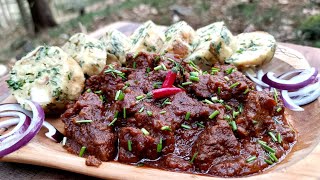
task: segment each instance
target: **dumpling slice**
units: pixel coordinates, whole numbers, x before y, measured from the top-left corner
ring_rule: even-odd
[[[271,35],[265,32],[261,32],[257,31],[258,32],[253,32],[238,34],[240,35],[236,36],[237,42],[237,49],[233,55],[227,59],[226,60],[227,63],[231,63],[240,68],[243,67],[247,67],[261,65],[270,62],[274,55],[276,47],[276,42],[275,38]]]
[[[135,53],[142,52],[155,53],[159,53],[164,43],[165,38],[163,33],[158,26],[151,21],[147,21],[137,29],[133,33],[130,38],[132,43],[132,46],[129,52]]]
[[[63,109],[69,101],[77,99],[83,90],[85,78],[81,68],[75,60],[58,47],[52,46],[40,46],[15,63],[10,73],[10,77],[7,83],[12,93],[17,100],[24,108],[28,108],[24,100],[31,100],[37,102],[47,111],[52,110]]]
[[[161,50],[159,54],[164,54],[168,53],[176,55],[183,59],[190,55],[194,48],[193,44],[198,44],[198,40],[199,40],[197,35],[193,28],[183,21],[181,21],[170,26],[165,32],[165,40],[164,45]]]
[[[69,54],[72,58],[76,60],[82,69],[85,74],[89,75],[89,76],[98,74],[102,71],[106,64],[107,54],[105,48],[106,50],[105,44],[101,41],[93,38],[85,34],[81,33],[76,33],[78,34],[73,35],[68,41],[62,48],[65,52]]]
[[[107,55],[107,62],[105,63],[109,64],[113,62],[118,62],[116,63],[124,64],[126,61],[126,53],[130,50],[131,46],[131,42],[129,38],[128,37],[117,30],[115,29],[111,29],[107,31],[104,36],[99,39],[105,44]]]

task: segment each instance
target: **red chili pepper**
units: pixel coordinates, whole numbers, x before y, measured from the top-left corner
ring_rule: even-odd
[[[181,88],[171,87],[169,88],[167,88],[155,89],[150,92],[149,92],[147,96],[150,97],[155,98],[153,99],[158,99],[170,96],[183,91]]]
[[[177,74],[177,70],[176,68],[172,68],[167,74],[165,79],[162,85],[162,88],[165,88],[172,87],[173,83],[174,84]]]

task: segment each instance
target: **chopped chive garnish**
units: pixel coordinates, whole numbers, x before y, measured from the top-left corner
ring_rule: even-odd
[[[147,73],[151,72],[150,71],[150,67],[147,67],[146,70]]]
[[[162,86],[162,82],[155,82],[154,84],[153,82],[153,87],[156,89],[160,88]]]
[[[139,111],[138,110],[139,113],[143,112],[144,108],[145,107],[141,107]]]
[[[237,126],[235,121],[231,121],[230,124],[232,128],[233,131],[236,131],[237,130]]]
[[[128,150],[131,151],[132,151],[132,141],[130,140],[127,141],[128,145]]]
[[[279,107],[275,110],[278,112],[280,112],[282,109],[282,107]]]
[[[197,152],[195,153],[194,153],[190,161],[191,165],[193,163],[198,154],[198,152]]]
[[[171,128],[168,126],[164,126],[160,128],[162,129],[161,130],[171,131]]]
[[[144,98],[144,95],[138,95],[140,96],[136,96],[136,100],[140,100]]]
[[[265,159],[264,160],[267,164],[272,165],[273,163],[271,160]]]
[[[183,124],[181,124],[181,127],[187,129],[191,129],[191,126]]]
[[[198,82],[199,81],[199,77],[191,76],[188,78],[192,81],[194,81]]]
[[[232,110],[231,106],[230,106],[226,104],[225,107],[227,110]]]
[[[120,100],[120,101],[124,99],[125,95],[122,91],[123,90],[119,90],[116,92],[115,99],[116,100]]]
[[[61,141],[62,146],[65,146],[66,145],[67,137],[63,137],[62,143]]]
[[[232,116],[233,118],[237,118],[235,117],[237,116],[241,113],[237,111],[235,111],[233,109]]]
[[[186,82],[184,82],[180,85],[184,86],[192,84],[192,82],[190,81]]]
[[[84,146],[82,146],[80,152],[79,153],[79,157],[82,157],[84,154],[86,150],[86,147]]]
[[[243,104],[241,102],[238,107],[239,112],[242,113],[243,111]]]
[[[166,99],[165,100],[162,104],[163,106],[164,104],[167,105],[171,104],[170,100],[168,98]]]
[[[275,150],[266,144],[264,141],[258,140],[258,142],[262,147],[262,148],[271,153],[275,153]]]
[[[225,115],[224,118],[225,120],[230,121],[231,120],[231,116],[229,115]]]
[[[161,62],[161,66],[163,70],[167,70],[166,66],[162,63]]]
[[[164,68],[160,65],[157,66],[153,69],[156,71],[157,71],[161,69],[162,69]]]
[[[191,65],[194,70],[198,72],[200,71],[196,66],[192,60],[191,62],[190,60],[189,65]]]
[[[209,101],[211,100],[205,99],[204,102],[208,104],[213,104],[213,102]]]
[[[282,143],[282,138],[280,133],[277,133],[277,139],[278,143]]]
[[[151,135],[150,134],[145,128],[141,128],[142,133],[147,136],[147,135]]]
[[[100,90],[98,91],[93,92],[96,94],[101,94],[103,92]]]
[[[114,124],[117,120],[117,118],[115,118],[107,125],[110,126],[114,125]]]
[[[135,165],[138,167],[143,167],[144,165],[144,163],[140,162],[139,162]]]
[[[269,131],[268,134],[272,139],[274,142],[277,142],[277,138],[275,136],[273,132]]]
[[[165,114],[167,112],[165,111],[160,111],[159,113],[161,114]]]
[[[102,102],[105,102],[105,96],[104,95],[100,95],[99,97]]]
[[[196,125],[203,128],[205,127],[202,123],[198,122],[196,122]]]
[[[224,79],[227,81],[231,80],[228,78],[230,77],[225,76],[224,75]]]
[[[275,153],[269,153],[269,156],[272,161],[277,162],[278,162],[278,159],[275,155]]]
[[[218,68],[213,67],[211,70],[211,74],[213,75],[221,70]]]
[[[211,115],[210,113],[209,119],[213,119],[215,117],[219,114],[221,113],[217,110],[215,110]]]
[[[247,161],[245,162],[250,163],[256,160],[258,158],[255,156],[251,156],[245,160]]]
[[[274,87],[274,99],[277,104],[278,104],[278,93],[276,89]]]
[[[229,87],[231,88],[233,88],[237,87],[240,83],[241,82],[237,82],[233,84]]]
[[[159,143],[157,145],[157,151],[159,154],[162,150],[162,138],[160,137]]]
[[[83,119],[85,120],[77,120],[76,123],[90,123],[94,121],[90,120],[87,120]]]
[[[227,74],[231,74],[234,70],[234,68],[228,68],[226,71]]]
[[[243,94],[247,94],[250,90],[248,87],[243,93]]]
[[[193,76],[198,77],[199,75],[199,73],[197,72],[190,72],[190,76]]]
[[[85,91],[88,93],[92,92],[92,91],[90,88]]]
[[[123,117],[125,120],[126,116],[126,109],[127,108],[123,107]]]
[[[114,118],[117,118],[119,113],[119,111],[115,111],[114,116]]]
[[[148,116],[152,116],[153,115],[152,111],[146,111],[146,112]]]
[[[218,97],[214,96],[215,97],[211,97],[211,100],[214,102],[218,102],[219,101]]]
[[[185,116],[185,120],[189,120],[191,113],[189,112],[187,112]]]
[[[254,120],[252,120],[252,122],[254,125],[258,124],[258,121]]]
[[[221,91],[221,87],[218,87],[217,90],[217,94],[220,95]]]
[[[182,89],[185,89],[182,85],[178,84],[177,86]]]
[[[133,62],[133,68],[136,69],[136,62]]]

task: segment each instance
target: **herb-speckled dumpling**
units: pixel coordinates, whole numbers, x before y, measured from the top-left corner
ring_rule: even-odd
[[[129,38],[128,37],[117,30],[115,29],[109,29],[105,34],[100,40],[105,44],[107,55],[107,64],[109,64],[113,62],[116,62],[120,64],[124,64],[126,61],[126,54],[129,50],[131,47],[131,42]]]
[[[12,93],[19,103],[25,108],[30,109],[24,102],[25,99],[34,101],[40,104],[47,112],[50,110],[63,109],[70,100],[76,100],[83,90],[85,78],[81,68],[75,60],[58,47],[52,46],[40,46],[15,63],[10,73],[10,77],[7,83]]]
[[[151,21],[147,21],[137,29],[134,32],[130,37],[132,44],[132,48],[131,46],[130,52],[135,53],[141,52],[154,53],[159,53],[164,43],[164,38],[165,40],[164,34],[160,29],[160,27],[155,24]]]
[[[68,40],[68,41],[62,48],[65,52],[69,54],[72,58],[76,60],[82,69],[85,74],[89,75],[89,76],[98,74],[102,71],[106,64],[107,54],[105,50],[106,49],[104,43],[101,41],[88,36],[88,35],[82,33],[78,33],[74,35]]]

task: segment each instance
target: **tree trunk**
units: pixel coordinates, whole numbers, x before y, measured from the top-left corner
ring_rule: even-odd
[[[53,17],[53,16],[48,3],[47,0],[28,0],[29,5],[32,17],[33,22],[34,24],[34,28],[35,32],[38,32],[49,27],[53,27],[58,25],[57,24]]]
[[[25,28],[25,30],[26,30],[28,34],[33,35],[34,31],[33,28],[33,24],[30,18],[30,17],[27,12],[26,7],[24,4],[24,0],[16,0],[16,2],[17,2],[21,17],[21,19]]]

